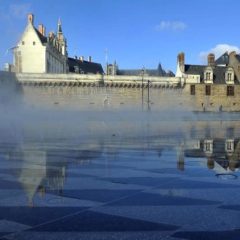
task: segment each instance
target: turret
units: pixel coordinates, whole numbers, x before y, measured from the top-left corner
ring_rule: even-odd
[[[63,37],[62,26],[60,18],[59,18],[58,22],[57,35],[57,36],[59,40],[63,40]]]
[[[32,23],[30,24],[34,25],[34,15],[31,13],[29,13],[28,16],[28,23]]]

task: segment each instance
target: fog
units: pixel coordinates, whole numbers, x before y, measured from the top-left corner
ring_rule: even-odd
[[[108,169],[110,161],[114,170],[114,163],[119,162],[127,167],[123,172],[118,173],[127,176],[128,168],[134,168],[140,165],[143,169],[151,167],[163,173],[171,168],[183,171],[194,163],[198,166],[212,171],[212,177],[216,174],[228,174],[239,169],[240,163],[239,159],[240,143],[240,126],[238,113],[231,113],[191,112],[182,106],[163,110],[148,110],[148,108],[141,109],[141,103],[137,106],[133,104],[123,108],[116,109],[102,105],[94,109],[88,108],[73,108],[69,107],[72,97],[66,96],[60,98],[58,105],[41,95],[41,90],[37,96],[37,87],[31,97],[32,100],[35,94],[37,100],[33,104],[24,98],[24,88],[17,86],[17,89],[14,84],[1,87],[1,96],[0,113],[0,156],[2,169],[18,169],[13,175],[16,182],[20,182],[28,198],[27,202],[32,206],[37,192],[47,189],[62,191],[64,187],[67,168],[71,165],[74,172],[76,164],[93,164],[93,172],[99,174],[94,169],[94,163],[101,164]],[[95,101],[92,96],[84,95],[86,102]],[[102,173],[100,169],[100,174],[111,176],[111,170]],[[67,105],[62,104],[65,97],[69,101]],[[41,105],[41,98],[46,103]],[[93,174],[90,167],[88,174]],[[226,146],[230,146],[229,150]]]
[[[145,111],[133,109],[123,110],[106,109],[102,108],[97,111],[87,110],[81,110],[55,109],[53,103],[51,108],[46,109],[39,107],[25,106],[21,101],[1,104],[0,112],[1,116],[0,126],[1,132],[1,136],[6,136],[0,140],[3,141],[10,139],[14,140],[31,139],[37,141],[41,141],[59,139],[66,139],[103,138],[116,137],[127,138],[132,137],[141,139],[143,137],[154,137],[170,135],[174,138],[180,137],[188,138],[192,128],[199,128],[203,130],[207,128],[215,129],[226,130],[227,126],[233,122],[237,123],[239,117],[239,113],[196,113],[182,110],[149,111]]]

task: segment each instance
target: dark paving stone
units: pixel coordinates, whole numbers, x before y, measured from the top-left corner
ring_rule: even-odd
[[[187,169],[188,167],[186,164],[184,172],[176,168],[172,168],[156,169],[144,170],[146,171],[155,173],[164,174],[176,174],[188,176],[197,177],[201,176],[202,177],[216,175],[211,172],[212,171],[207,171],[200,169]]]
[[[138,185],[151,186],[158,187],[162,189],[168,189],[172,188],[183,189],[197,189],[197,188],[201,189],[205,189],[214,188],[214,189],[219,188],[237,188],[237,186],[236,185],[216,183],[205,182],[189,180],[183,180],[179,178],[164,177],[160,178],[154,177],[156,178],[150,177],[132,177],[128,178],[105,178],[105,180],[107,180],[111,182],[125,184],[133,184]]]
[[[99,178],[98,176],[94,177],[93,175],[87,174],[84,171],[87,170],[101,170],[99,171],[106,170],[122,170],[127,169],[136,170],[135,168],[131,168],[122,166],[116,166],[114,165],[106,166],[103,164],[92,164],[84,165],[84,164],[80,166],[78,170],[79,170],[78,172],[74,171],[71,171],[71,169],[68,169],[68,176],[72,178],[82,177],[86,177]],[[74,170],[76,170],[75,168]],[[83,171],[83,174],[82,172]]]
[[[230,184],[224,184],[226,183],[221,184],[219,181],[218,183],[204,182],[192,180],[186,180],[178,179],[175,181],[170,181],[163,184],[162,184],[160,188],[163,189],[169,189],[173,188],[180,189],[207,189],[211,188],[215,189],[224,188],[238,188],[238,186]]]
[[[176,168],[164,168],[162,169],[142,169],[145,171],[154,173],[165,174],[176,174],[181,173],[185,174],[185,171],[180,171]]]
[[[18,173],[22,170],[19,168],[14,168],[4,169],[0,168],[0,174],[8,174],[13,175],[20,174]]]
[[[70,198],[75,198],[84,200],[88,200],[100,202],[107,202],[111,201],[127,196],[137,193],[140,190],[118,190],[98,189],[87,189],[85,190],[64,190],[62,196]]]
[[[195,199],[183,197],[169,196],[163,196],[159,194],[144,193],[140,193],[131,197],[125,198],[115,202],[108,204],[111,206],[152,206],[173,205],[179,206],[194,205],[214,205],[219,204],[222,202],[204,200],[200,199]]]
[[[165,237],[164,236],[168,235],[168,234],[162,231],[148,231],[128,232],[123,232],[125,231],[119,232],[25,232],[27,231],[19,233],[13,235],[7,237],[2,239],[0,238],[2,240],[156,240],[169,239]]]
[[[100,180],[106,180],[110,182],[122,184],[133,184],[145,186],[153,186],[155,187],[161,185],[165,182],[171,181],[175,178],[170,178],[165,177],[161,178],[145,177],[131,177],[127,178],[103,178]],[[176,177],[175,179],[177,179]]]
[[[2,237],[7,235],[8,234],[10,233],[8,232],[0,232],[0,240],[2,240]]]
[[[35,228],[28,231],[35,231],[39,232],[42,231],[47,232],[45,231],[52,232],[75,232],[73,231],[80,232],[94,232],[98,231],[101,232],[106,231],[104,232],[113,231],[111,232],[118,231],[125,231],[123,232],[130,231],[173,231],[178,229],[178,226],[151,222],[140,220],[132,219],[124,217],[117,216],[100,213],[89,211],[87,211],[71,217],[70,217],[48,224]]]
[[[222,209],[233,210],[240,211],[240,205],[223,205],[218,208]]]
[[[87,208],[71,207],[32,207],[34,208],[26,207],[0,207],[0,219],[5,219],[11,221],[17,222],[23,224],[32,226],[36,225],[55,219],[84,210]]]
[[[184,239],[193,240],[239,240],[240,238],[240,230],[234,230],[232,231],[221,231],[203,232],[178,232],[172,235],[172,237]]]
[[[4,190],[2,189],[8,190],[13,189],[17,190],[15,189],[22,189],[22,187],[20,183],[18,182],[12,181],[8,181],[0,179],[0,189]]]

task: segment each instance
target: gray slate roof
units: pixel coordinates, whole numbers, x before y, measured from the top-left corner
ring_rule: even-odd
[[[159,64],[157,69],[144,69],[145,73],[146,74],[150,76],[167,76],[171,77],[175,76],[173,72],[169,71],[167,72],[162,68],[161,64]],[[138,76],[142,74],[142,69],[120,69],[117,71],[117,75],[121,75]]]
[[[47,37],[43,36],[36,28],[34,28],[42,44],[48,43],[47,42]]]
[[[204,72],[207,66],[205,65],[185,65],[185,72],[186,74],[195,75],[200,75],[200,81],[203,82],[204,78]],[[225,84],[225,73],[227,69],[227,67],[219,66],[214,66],[213,69],[213,83],[221,84]],[[236,83],[237,83],[236,79],[235,82]]]
[[[240,63],[240,55],[238,54],[234,56],[236,57],[236,58]]]
[[[229,63],[229,57],[228,52],[226,52],[218,58],[215,62],[216,65],[228,65]]]
[[[96,74],[98,73],[103,74],[104,72],[101,64],[92,62],[84,61],[80,61],[82,60],[72,58],[68,58],[69,73],[70,72],[75,73],[75,69],[78,68],[80,72],[80,73],[89,74]]]

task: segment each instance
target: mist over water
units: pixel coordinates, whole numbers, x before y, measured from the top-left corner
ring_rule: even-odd
[[[210,231],[214,229],[221,232],[223,222],[225,231],[231,230],[233,225],[240,227],[237,218],[230,214],[226,220],[221,208],[229,208],[237,204],[239,183],[240,125],[238,113],[228,113],[192,112],[182,107],[162,110],[150,109],[141,107],[141,99],[135,104],[116,109],[102,104],[105,96],[101,95],[102,103],[95,107],[75,108],[69,107],[72,100],[76,104],[76,98],[64,99],[63,95],[56,101],[55,94],[52,100],[34,92],[30,99],[36,95],[36,102],[26,102],[23,88],[18,96],[14,90],[12,97],[21,96],[13,101],[1,102],[0,107],[0,210],[0,218],[22,224],[19,231],[6,229],[4,235],[15,239],[33,239],[37,236],[44,240],[50,236],[56,239],[60,236],[69,239],[77,236],[83,239],[88,235],[93,239],[108,239],[110,233],[120,238],[122,234],[138,235],[144,240],[156,233],[156,240],[163,231],[173,234],[180,234],[185,229],[189,231]],[[90,96],[84,95],[85,102],[96,102],[101,98]],[[212,221],[212,216],[217,219],[219,221]]]

